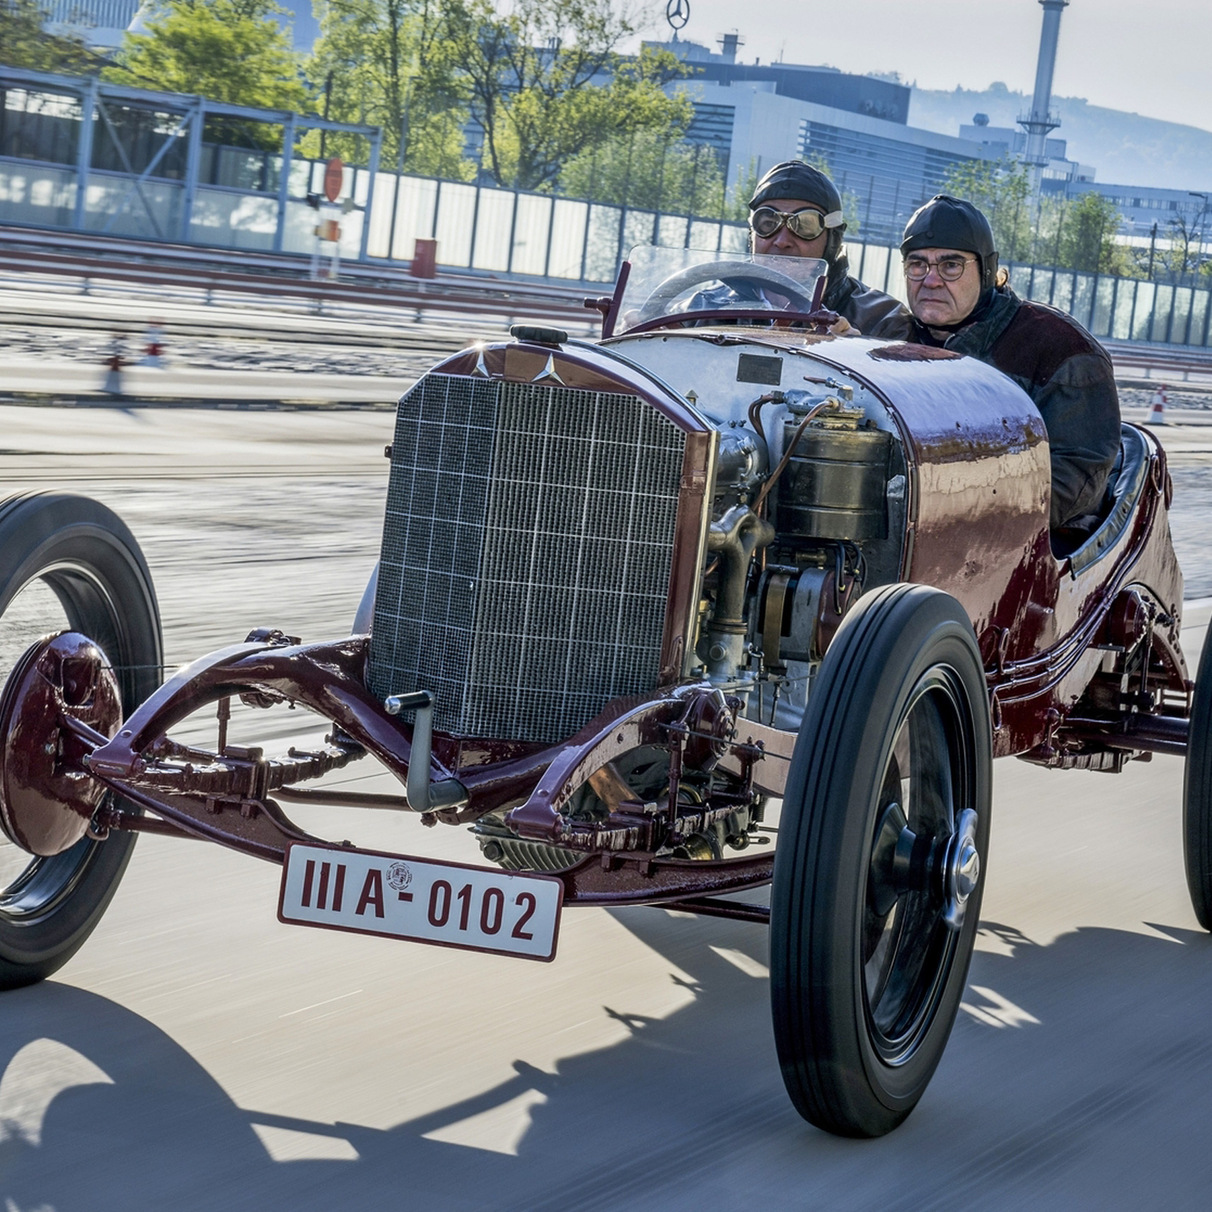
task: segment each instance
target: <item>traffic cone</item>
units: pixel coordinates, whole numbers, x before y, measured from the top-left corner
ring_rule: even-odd
[[[145,336],[145,352],[140,364],[148,367],[163,368],[164,364],[163,358],[164,346],[163,330],[159,321],[152,321],[147,328]]]
[[[112,397],[123,397],[122,376],[122,371],[126,363],[124,356],[124,344],[121,334],[114,334],[110,353],[103,364],[107,367],[103,385],[103,392]]]
[[[1168,423],[1165,418],[1165,406],[1167,402],[1166,389],[1164,384],[1158,388],[1153,397],[1146,423],[1150,425],[1164,425]]]

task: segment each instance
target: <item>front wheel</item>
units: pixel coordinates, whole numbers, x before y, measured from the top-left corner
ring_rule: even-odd
[[[112,511],[91,499],[59,494],[40,494],[13,498],[0,505],[0,685],[22,666],[22,656],[45,635],[66,630],[85,634],[102,650],[114,670],[125,715],[159,685],[162,660],[159,613],[148,567],[131,532]],[[32,856],[9,836],[0,835],[0,990],[28,984],[50,975],[71,957],[99,921],[126,867],[134,841],[132,833],[113,833],[103,842],[84,837],[58,855]],[[0,824],[7,816],[0,804]]]
[[[775,1036],[784,1082],[799,1113],[822,1129],[845,1136],[876,1137],[896,1127],[916,1106],[940,1060],[962,997],[978,922],[991,805],[991,732],[984,672],[972,626],[954,598],[925,586],[895,585],[870,593],[847,617],[823,660],[799,736],[786,788],[773,876],[771,924],[771,986]]]

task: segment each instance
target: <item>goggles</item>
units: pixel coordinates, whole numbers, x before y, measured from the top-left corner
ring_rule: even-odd
[[[751,230],[759,237],[772,238],[784,224],[791,234],[803,240],[811,240],[820,236],[825,229],[839,226],[843,220],[842,212],[838,211],[825,215],[814,209],[805,209],[793,212],[785,212],[766,206],[760,206],[750,216]]]

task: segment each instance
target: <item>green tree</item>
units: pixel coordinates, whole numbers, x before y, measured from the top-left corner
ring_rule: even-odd
[[[1063,206],[1058,221],[1060,225],[1058,266],[1083,272],[1098,273],[1126,273],[1129,269],[1129,261],[1125,250],[1114,238],[1120,227],[1121,216],[1111,200],[1096,191],[1087,191]]]
[[[759,171],[759,162],[757,158],[752,158],[747,165],[738,167],[732,174],[732,184],[727,189],[725,202],[720,213],[720,218],[747,223],[750,214],[748,203],[754,194],[762,175]]]
[[[447,0],[447,17],[457,59],[468,90],[470,115],[483,131],[484,169],[501,185],[530,190],[551,190],[573,156],[635,132],[664,132],[689,123],[693,108],[686,95],[667,95],[662,87],[685,70],[672,54],[645,49],[637,58],[625,60],[616,49],[634,30],[627,18],[615,14],[610,0],[517,0],[509,14],[498,15],[485,0]]]
[[[1178,212],[1171,218],[1164,231],[1159,230],[1155,250],[1153,277],[1178,281],[1188,274],[1197,271],[1207,272],[1207,263],[1201,261],[1200,248],[1203,242],[1196,217]]]
[[[613,137],[573,157],[560,174],[559,191],[565,195],[658,211],[714,218],[724,217],[724,175],[717,155],[709,146],[680,142],[681,129],[676,125],[667,131],[635,131]]]
[[[954,164],[947,170],[942,192],[967,200],[979,208],[989,220],[1001,260],[1010,262],[1029,260],[1033,243],[1029,180],[1026,166],[1005,158],[996,161],[970,160]]]
[[[462,127],[467,115],[465,82],[461,78],[447,18],[435,0],[315,0],[322,33],[307,68],[310,80],[324,82],[327,116],[334,120],[379,125],[384,130],[383,165],[424,175],[468,180],[474,173],[474,165],[464,157]],[[349,136],[328,135],[327,149],[348,155]]]
[[[251,107],[302,110],[310,107],[309,93],[299,76],[299,66],[287,32],[275,18],[285,10],[271,0],[158,0],[143,34],[127,33],[114,65],[103,73],[105,80],[130,86],[201,95],[210,100]]]
[[[6,65],[24,69],[72,74],[80,74],[96,68],[100,58],[86,46],[81,38],[73,34],[55,35],[46,33],[43,27],[49,16],[49,12],[34,0],[0,0],[0,56]]]

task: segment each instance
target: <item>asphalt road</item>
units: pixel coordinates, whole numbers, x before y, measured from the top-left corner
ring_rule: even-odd
[[[771,1035],[764,928],[649,909],[567,912],[556,962],[545,965],[280,925],[276,920],[278,869],[204,844],[144,837],[110,910],[84,949],[52,980],[0,999],[0,1199],[6,1212],[382,1209],[958,1209],[1205,1208],[1212,1175],[1211,939],[1199,931],[1186,898],[1180,833],[1181,761],[1160,757],[1115,777],[999,763],[984,919],[965,1003],[941,1068],[920,1106],[901,1129],[879,1142],[844,1142],[815,1131],[794,1115],[781,1086]],[[378,546],[389,413],[1,408],[0,479],[12,489],[68,485],[113,505],[141,539],[161,597],[169,661],[176,663],[270,625],[313,640],[346,632]],[[424,830],[411,818],[299,813],[304,826],[369,847],[474,860],[475,846],[462,830]],[[1212,586],[1204,551],[1207,433],[1190,426],[1166,433],[1177,454],[1175,526],[1190,585]],[[294,736],[297,722],[246,713],[257,735]],[[1188,642],[1200,644],[1210,608],[1189,609]],[[378,776],[355,769],[345,777],[374,788]]]

